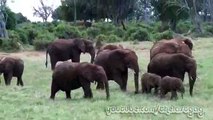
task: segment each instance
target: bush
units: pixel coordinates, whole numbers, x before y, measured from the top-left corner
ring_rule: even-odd
[[[121,40],[119,37],[113,34],[112,34],[107,38],[107,42],[120,42]]]
[[[146,29],[141,28],[139,29],[134,33],[132,34],[131,35],[130,39],[132,40],[145,41],[149,41],[150,39],[149,33],[148,33]]]
[[[0,39],[1,43],[0,47],[1,45],[1,50],[8,51],[15,51],[20,50],[21,46],[21,44],[15,40],[11,39]]]
[[[192,25],[190,21],[180,21],[177,25],[176,32],[178,33],[182,33],[180,34],[184,33],[187,33],[192,27]]]
[[[55,36],[53,33],[50,33],[47,31],[43,33],[39,33],[37,37],[35,38],[34,45],[35,50],[45,50],[51,42],[55,40],[56,37]]]
[[[138,28],[133,27],[129,29],[128,29],[125,35],[124,39],[125,41],[129,40],[129,38],[132,34],[136,32]]]
[[[96,37],[96,41],[101,41],[99,42],[107,41],[107,36],[103,34],[101,34]]]
[[[71,26],[68,24],[62,23],[58,25],[57,26],[54,30],[55,31],[55,35],[59,38],[65,39],[74,38],[81,37],[81,35],[77,27]]]
[[[173,37],[173,32],[170,30],[166,30],[166,31],[159,33],[154,34],[154,38],[156,41],[164,39],[172,39]]]
[[[121,38],[124,37],[125,33],[125,31],[121,28],[115,28],[112,33],[112,34],[116,35]]]
[[[29,44],[28,37],[28,35],[26,31],[22,29],[17,29],[16,31],[20,38],[20,41],[24,44]]]
[[[95,27],[91,27],[87,29],[87,33],[88,37],[92,39],[95,38],[100,34],[101,34],[100,29]]]

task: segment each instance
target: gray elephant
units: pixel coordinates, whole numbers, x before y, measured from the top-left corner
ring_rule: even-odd
[[[108,80],[113,80],[117,83],[118,83],[121,89],[121,90],[126,91],[128,76],[128,68],[133,69],[135,73],[134,75],[135,89],[135,93],[138,93],[138,77],[139,73],[138,58],[135,52],[129,49],[116,49],[112,50],[104,50],[102,51],[97,55],[95,60],[94,63],[103,67],[107,75]],[[99,82],[96,89],[100,89],[103,88],[103,84],[102,86]]]
[[[183,99],[183,93],[184,95],[185,91],[182,80],[176,77],[175,77],[166,76],[162,78],[160,82],[160,86],[159,84],[161,98],[162,98],[169,92],[171,92],[172,93],[171,98],[172,100],[173,98],[177,99],[177,92],[180,92]]]
[[[93,97],[92,92],[90,87],[90,83],[95,81],[98,82],[103,83],[104,87],[106,91],[106,97],[108,100],[110,96],[109,93],[109,87],[107,78],[106,74],[104,70],[101,66],[89,63],[83,62],[85,63],[74,63],[67,61],[63,62],[59,62],[61,63],[59,65],[58,63],[54,70],[52,76],[51,94],[50,98],[53,99],[55,98],[55,94],[60,90],[65,91],[66,95],[67,98],[71,98],[71,94],[70,96],[71,90],[73,90],[82,87],[84,92],[84,98],[91,98]]]
[[[0,74],[4,73],[3,74],[5,82],[6,85],[10,85],[11,83],[12,77],[17,77],[17,85],[20,86],[18,85],[24,86],[24,84],[22,80],[22,76],[24,69],[24,64],[23,60],[19,59],[21,58],[12,57],[4,56],[6,57],[1,57],[0,60]]]
[[[161,79],[162,78],[158,75],[151,73],[144,73],[141,79],[142,94],[143,93],[151,93],[151,89],[154,88],[155,90],[155,92],[153,93],[157,94],[158,93],[158,89]]]
[[[86,52],[90,54],[91,56],[91,61],[89,62],[93,63],[95,56],[95,49],[92,42],[88,40],[76,38],[74,39],[70,39],[66,40],[64,39],[60,39],[55,41],[49,45],[46,51],[46,68],[48,63],[47,61],[48,55],[49,53],[51,65],[51,69],[53,70],[57,61],[65,61],[70,59],[74,62],[80,62],[80,57],[81,53],[86,53]]]

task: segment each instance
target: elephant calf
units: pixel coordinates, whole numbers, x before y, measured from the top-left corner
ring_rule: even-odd
[[[171,98],[172,100],[173,98],[177,99],[177,91],[181,93],[182,99],[183,97],[183,95],[185,91],[183,84],[181,79],[174,77],[166,76],[162,78],[160,84],[160,94],[162,99],[165,95],[166,94],[169,92],[170,92],[172,93]]]
[[[155,88],[155,94],[159,93],[158,92],[158,89],[161,78],[160,76],[152,73],[144,73],[141,79],[142,93],[146,93],[145,92],[147,93],[151,93],[151,89],[154,88]]]
[[[3,74],[5,82],[6,85],[10,85],[12,77],[17,77],[17,85],[21,85],[22,86],[24,85],[22,80],[22,76],[24,69],[24,64],[23,60],[19,59],[21,58],[9,57],[1,57],[0,62],[0,74],[4,73]]]
[[[109,98],[109,89],[107,77],[105,72],[103,68],[100,66],[89,63],[83,62],[85,63],[72,63],[68,61],[64,61],[66,62],[61,63],[55,67],[52,77],[51,94],[50,98],[53,99],[55,98],[55,94],[60,90],[65,91],[66,95],[66,98],[71,98],[70,91],[82,87],[84,92],[84,97],[87,98],[91,98],[93,97],[92,92],[90,87],[90,83],[95,81],[103,83],[106,91],[106,96],[108,100]]]

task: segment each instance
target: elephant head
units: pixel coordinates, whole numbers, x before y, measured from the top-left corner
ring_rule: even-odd
[[[77,47],[77,50],[78,48],[81,52],[85,53],[86,51],[86,46],[84,42],[85,41],[83,41],[80,39],[74,39],[73,41],[74,43],[70,45],[75,45],[73,46]]]
[[[197,69],[197,65],[195,60],[191,58],[187,58],[189,59],[185,62],[186,64],[186,70],[188,73],[189,80],[190,90],[190,94],[192,97],[193,87],[197,77],[197,72],[196,74]]]
[[[100,65],[88,64],[86,63],[84,67],[84,69],[80,69],[79,73],[80,72],[81,73],[80,76],[84,76],[84,78],[85,78],[91,82],[94,82],[95,81],[99,83],[103,83],[106,93],[106,97],[108,100],[110,96],[109,91],[109,89],[108,80],[105,72],[103,68],[104,67],[98,66]]]
[[[134,70],[135,73],[134,74],[135,90],[135,93],[138,93],[138,88],[139,90],[138,86],[139,82],[138,84],[139,69],[138,62],[138,58],[135,52],[129,49],[123,49],[123,50],[125,54],[124,61],[127,67],[133,70]]]

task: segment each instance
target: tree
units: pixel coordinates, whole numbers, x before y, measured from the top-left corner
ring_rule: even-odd
[[[17,21],[16,20],[15,14],[16,16],[16,14],[9,9],[11,8],[5,7],[5,11],[4,15],[7,16],[8,16],[7,19],[6,25],[6,29],[8,29],[12,30],[16,28]]]
[[[38,6],[37,8],[33,7],[34,11],[33,15],[36,16],[37,16],[43,19],[43,22],[46,22],[50,15],[52,14],[53,10],[52,6],[48,6],[44,4],[43,0],[40,0],[40,7]]]
[[[7,38],[8,36],[6,28],[7,17],[7,13],[5,12],[6,4],[7,0],[0,0],[0,37]]]
[[[19,13],[15,14],[15,16],[17,24],[18,24],[26,22],[30,22],[30,20],[28,20],[24,15],[23,17],[22,13]]]
[[[176,31],[176,27],[177,23],[180,19],[184,19],[188,18],[189,14],[189,10],[187,6],[185,5],[184,1],[180,0],[152,0],[152,4],[154,7],[156,16],[161,20],[163,24],[169,24],[171,29],[174,31]]]

